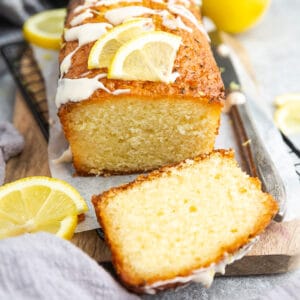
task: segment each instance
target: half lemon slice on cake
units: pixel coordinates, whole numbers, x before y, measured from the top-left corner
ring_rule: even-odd
[[[153,32],[145,33],[129,41],[119,48],[113,59],[108,71],[108,78],[127,80],[139,80],[160,81],[168,83],[173,81],[172,71],[177,52],[181,43],[181,37],[162,31],[155,31]]]
[[[80,195],[77,190],[67,183],[57,179],[46,177],[38,177],[25,178],[5,185],[0,188],[0,238],[10,237],[26,233],[32,233],[40,231],[44,231],[49,232],[66,239],[71,239],[77,225],[78,215],[83,213],[89,209],[84,200]]]
[[[89,56],[88,63],[88,68],[90,69],[108,67],[118,49],[125,43],[130,40],[135,38],[145,32],[155,30],[154,25],[151,18],[134,18],[120,25],[115,27],[99,38],[92,48]]]

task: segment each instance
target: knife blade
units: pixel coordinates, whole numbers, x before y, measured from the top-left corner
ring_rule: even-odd
[[[209,33],[211,40],[212,48],[215,59],[218,65],[222,71],[221,74],[225,89],[226,97],[231,96],[235,93],[235,95],[248,100],[243,103],[243,100],[238,104],[231,107],[229,113],[232,120],[234,129],[238,138],[241,151],[248,168],[248,172],[251,176],[259,178],[262,183],[263,190],[271,194],[277,201],[280,209],[274,219],[277,223],[282,221],[286,208],[286,192],[284,184],[280,175],[266,149],[263,142],[258,133],[247,107],[247,101],[252,101],[242,92],[241,84],[231,59],[229,55],[221,55],[217,48],[224,44],[220,33],[216,30]]]

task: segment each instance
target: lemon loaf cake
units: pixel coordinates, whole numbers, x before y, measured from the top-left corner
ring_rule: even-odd
[[[56,98],[58,113],[65,135],[70,145],[77,174],[85,175],[122,174],[152,170],[158,167],[209,152],[213,149],[216,136],[218,132],[224,89],[219,70],[215,62],[209,46],[209,39],[203,28],[198,8],[193,1],[179,0],[170,1],[130,0],[73,0],[70,4],[65,24],[64,40],[60,55],[60,76]]]
[[[149,174],[140,176],[133,182],[110,190],[92,198],[98,220],[104,231],[107,242],[111,249],[114,265],[119,276],[127,287],[138,292],[154,293],[156,291],[167,287],[185,284],[191,281],[197,281],[209,286],[213,279],[215,272],[224,272],[226,264],[230,263],[246,254],[257,235],[265,229],[278,209],[276,201],[268,194],[261,191],[261,184],[257,178],[251,178],[239,168],[233,156],[233,151],[218,150],[199,156],[192,160],[188,159],[176,165],[164,167]]]

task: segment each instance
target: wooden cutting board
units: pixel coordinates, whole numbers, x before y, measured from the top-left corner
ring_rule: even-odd
[[[262,235],[260,241],[254,246],[252,250],[247,256],[227,267],[226,275],[239,275],[271,274],[286,272],[300,266],[300,220],[282,223],[272,223]],[[37,175],[43,175],[50,176],[47,153],[47,144],[39,128],[32,115],[20,94],[17,94],[13,122],[15,126],[25,137],[25,147],[22,153],[17,157],[10,160],[7,165],[6,182],[10,182],[23,177]],[[110,259],[110,253],[104,242],[99,238],[94,230],[76,234],[71,241],[92,257],[98,261],[105,261]]]

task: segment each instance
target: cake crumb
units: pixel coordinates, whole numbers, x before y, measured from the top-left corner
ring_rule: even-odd
[[[49,125],[52,126],[56,123],[55,122],[54,119],[50,118],[48,120]]]
[[[248,139],[248,140],[242,143],[243,148],[244,147],[250,144],[251,143],[251,139]]]

